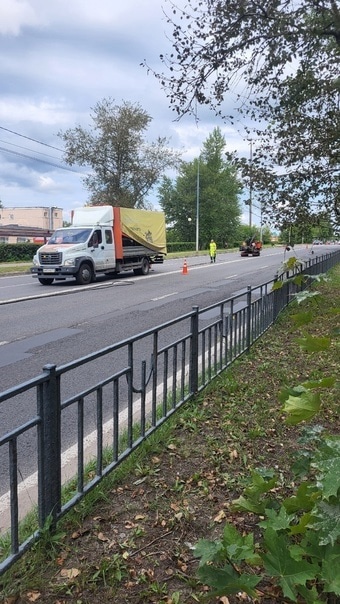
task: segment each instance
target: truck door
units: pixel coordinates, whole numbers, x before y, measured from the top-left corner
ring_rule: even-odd
[[[101,271],[107,269],[111,269],[115,267],[115,258],[113,240],[112,229],[108,228],[97,228],[93,233],[89,241],[88,245],[97,271]]]

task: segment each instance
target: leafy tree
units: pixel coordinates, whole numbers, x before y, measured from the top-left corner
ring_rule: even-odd
[[[152,119],[138,104],[134,105],[125,101],[121,106],[115,105],[113,100],[109,98],[98,102],[93,109],[92,119],[93,127],[89,131],[78,125],[59,134],[65,144],[65,162],[70,165],[77,164],[90,167],[91,172],[84,177],[84,182],[90,193],[90,205],[108,204],[113,206],[134,207],[146,207],[145,198],[166,169],[175,167],[179,161],[179,154],[167,147],[168,139],[159,137],[156,141],[150,144],[145,141],[144,134]]]
[[[196,0],[188,0],[184,9],[180,11],[171,0],[172,12],[167,21],[173,29],[173,51],[170,56],[160,55],[168,72],[156,75],[167,93],[172,108],[180,116],[186,113],[197,113],[197,104],[210,105],[221,118],[233,121],[236,115],[245,114],[251,122],[248,132],[257,139],[252,166],[243,161],[244,174],[249,176],[251,171],[254,184],[263,194],[263,210],[276,225],[282,228],[294,222],[317,222],[319,212],[327,213],[338,224],[340,215],[339,182],[339,90],[340,12],[336,0],[301,0],[297,3],[269,0],[265,3],[254,0],[203,0],[197,4]],[[235,110],[232,115],[225,107],[225,100],[232,97]]]
[[[238,179],[236,166],[232,156],[223,157],[223,152],[226,142],[219,128],[215,128],[213,132],[204,143],[202,152],[199,158],[187,163],[182,162],[175,184],[168,177],[164,177],[158,194],[159,202],[166,215],[168,222],[173,225],[179,241],[195,241],[196,231],[197,197],[199,209],[199,247],[207,248],[209,240],[213,237],[219,247],[224,247],[225,243],[234,241],[239,226],[240,212],[238,197],[241,190],[240,183]]]

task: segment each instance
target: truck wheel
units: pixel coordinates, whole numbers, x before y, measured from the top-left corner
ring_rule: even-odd
[[[93,271],[91,265],[87,263],[83,263],[80,267],[78,272],[76,276],[76,283],[80,285],[85,285],[90,284],[93,280]]]
[[[51,285],[53,283],[54,279],[52,278],[38,278],[39,281],[41,285]]]
[[[147,258],[143,258],[141,265],[141,267],[137,269],[134,269],[134,274],[139,275],[147,275],[149,272],[150,266],[149,262]]]

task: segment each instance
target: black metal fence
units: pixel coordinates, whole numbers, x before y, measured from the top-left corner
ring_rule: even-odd
[[[299,268],[278,276],[281,287],[273,289],[274,280],[255,287],[249,287],[237,295],[202,309],[195,307],[188,313],[161,325],[62,366],[46,365],[41,375],[0,394],[1,412],[6,414],[6,404],[10,404],[18,418],[36,406],[36,414],[9,428],[0,439],[0,460],[2,488],[0,499],[1,553],[0,574],[4,573],[36,540],[48,520],[54,526],[58,520],[115,468],[186,401],[199,391],[243,353],[268,329],[297,292],[308,285],[309,277],[301,284],[294,283],[292,277],[298,273],[307,277],[325,272],[340,262],[340,250],[315,258],[311,258]],[[22,520],[33,508],[36,520],[36,531],[23,538]],[[97,382],[89,383],[89,367],[101,358]]]

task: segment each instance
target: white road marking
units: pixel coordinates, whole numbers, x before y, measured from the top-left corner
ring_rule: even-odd
[[[173,292],[168,294],[158,297],[150,299],[153,301],[156,301],[164,299],[171,296],[176,295],[179,293],[177,292]]]

